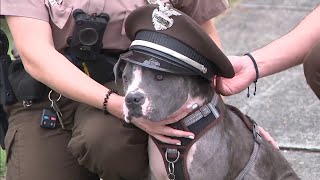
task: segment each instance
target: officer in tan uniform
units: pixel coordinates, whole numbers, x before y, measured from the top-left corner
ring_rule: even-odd
[[[135,126],[125,125],[122,112],[123,98],[120,85],[115,85],[114,81],[110,74],[113,65],[111,61],[119,54],[127,50],[130,43],[125,34],[124,27],[124,22],[129,13],[136,8],[156,1],[138,0],[133,1],[113,0],[107,1],[97,0],[93,1],[67,0],[31,0],[21,1],[1,0],[0,14],[5,15],[25,70],[38,82],[42,83],[48,88],[48,93],[40,99],[27,101],[20,98],[18,103],[6,107],[9,116],[9,128],[5,140],[5,145],[7,153],[7,180],[88,180],[101,178],[115,180],[119,179],[138,180],[143,179],[148,169],[147,148],[147,135],[149,134],[166,143],[177,144],[180,140],[167,138],[167,136],[184,137],[193,137],[192,133],[175,130],[165,126],[165,124],[151,124],[141,120],[131,120]],[[214,36],[215,29],[210,20],[225,10],[228,4],[226,0],[162,0],[189,15],[207,31],[210,35]],[[186,108],[176,116],[168,118],[168,122],[176,121],[190,111]],[[26,89],[29,87],[13,87],[16,92]]]

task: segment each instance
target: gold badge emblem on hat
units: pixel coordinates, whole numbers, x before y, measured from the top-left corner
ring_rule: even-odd
[[[144,64],[155,67],[160,67],[160,62],[153,58],[146,60],[142,63]]]
[[[157,4],[157,0],[148,0],[146,1],[150,4]]]
[[[160,5],[159,6],[158,9],[155,9],[152,14],[152,21],[154,25],[155,30],[165,30],[169,28],[173,25],[174,21],[170,16],[180,16],[181,14],[173,9],[170,4],[164,3],[159,0],[156,0],[156,4]],[[154,3],[153,1],[152,3]]]
[[[52,6],[56,4],[61,5],[61,4],[63,0],[50,0],[48,1],[51,6]]]

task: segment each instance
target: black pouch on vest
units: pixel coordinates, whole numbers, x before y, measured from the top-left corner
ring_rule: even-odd
[[[8,78],[11,85],[14,93],[16,97],[19,101],[27,100],[36,101],[43,99],[43,97],[47,96],[48,92],[49,92],[49,88],[40,82],[36,80],[26,72],[23,65],[21,60],[17,59],[12,62],[9,68],[9,70],[8,74],[9,74]]]
[[[8,55],[9,43],[8,39],[5,33],[0,29],[0,104],[7,105],[8,105],[12,104],[16,102],[16,99],[14,95],[8,79],[8,70],[11,63],[12,62],[10,56]]]
[[[7,105],[14,104],[17,100],[14,94],[11,86],[8,79],[8,72],[11,62],[12,62],[9,56],[7,55],[0,55],[0,104]]]

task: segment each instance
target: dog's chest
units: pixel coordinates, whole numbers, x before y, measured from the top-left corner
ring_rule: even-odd
[[[149,161],[150,168],[151,172],[151,180],[169,180],[166,169],[168,169],[168,167],[165,167],[164,161],[160,152],[158,148],[151,138],[149,137],[148,147]],[[187,156],[187,164],[188,172],[191,165],[191,164],[194,160],[194,155],[196,151],[197,147],[197,145],[198,144],[194,143],[189,150]]]

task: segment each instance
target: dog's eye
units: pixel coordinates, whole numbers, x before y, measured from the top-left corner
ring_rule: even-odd
[[[155,76],[156,80],[161,81],[165,78],[161,75],[157,75]]]
[[[127,76],[123,76],[123,80],[124,82],[128,82],[128,80]]]

